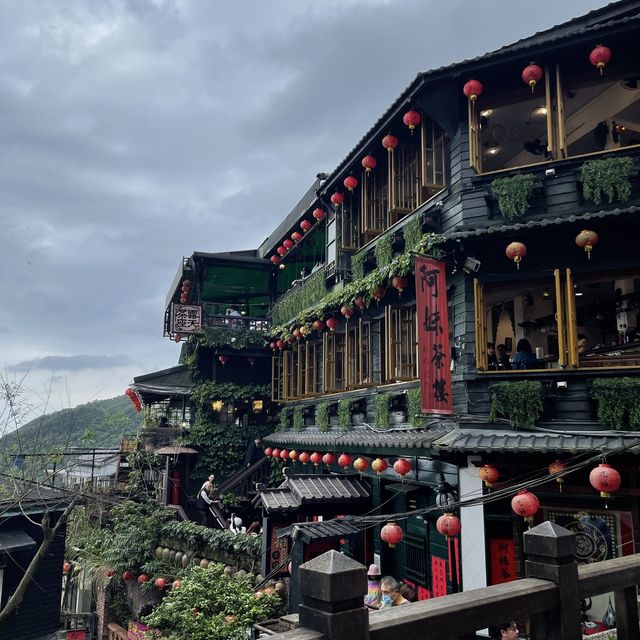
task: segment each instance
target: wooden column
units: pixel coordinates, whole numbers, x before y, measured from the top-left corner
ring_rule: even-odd
[[[637,590],[636,586],[631,586],[614,592],[614,601],[616,617],[616,634],[618,640],[638,640],[640,637],[640,627],[638,611]]]

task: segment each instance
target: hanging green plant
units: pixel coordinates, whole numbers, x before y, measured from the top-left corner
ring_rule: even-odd
[[[628,200],[631,194],[631,187],[630,176],[633,166],[633,159],[629,157],[612,157],[593,160],[584,163],[581,169],[581,177],[583,185],[583,195],[585,199],[591,201],[598,206],[601,202],[603,193],[607,196],[609,203]]]
[[[374,252],[376,259],[377,267],[385,267],[391,263],[393,256],[392,240],[390,235],[386,234],[378,239]]]
[[[517,382],[500,382],[490,385],[491,403],[490,420],[495,421],[498,416],[508,419],[512,425],[521,426],[533,426],[543,413],[543,396],[542,383],[535,381],[519,381]]]
[[[421,391],[420,386],[407,390],[407,405],[408,419],[414,428],[424,428],[427,424],[427,418],[422,413],[422,408]]]
[[[364,278],[364,263],[366,255],[366,252],[355,253],[351,258],[352,280],[358,280]]]
[[[328,431],[329,427],[329,410],[330,402],[321,402],[316,405],[315,414],[315,421],[319,431],[324,432]]]
[[[414,251],[422,237],[422,223],[420,215],[417,215],[405,225],[403,229],[405,245],[403,250],[406,252]]]
[[[378,393],[375,397],[374,405],[375,407],[375,425],[380,428],[389,428],[390,422],[390,402],[391,396],[387,393]]]
[[[592,396],[597,400],[598,406],[597,412],[599,420],[604,424],[616,429],[622,429],[627,423],[630,429],[635,430],[640,429],[640,379],[626,377],[596,379],[592,380]]]
[[[274,305],[272,313],[272,319],[274,324],[280,324],[289,321],[327,295],[325,272],[321,270],[310,276],[298,287],[289,291],[285,296]]]
[[[199,384],[193,387],[191,395],[191,400],[195,403],[200,406],[210,405],[213,401],[221,401],[226,404],[238,401],[249,402],[255,399],[263,399],[270,398],[271,394],[271,389],[270,385],[257,385],[253,384],[241,385],[229,382],[223,383],[217,383],[212,381],[208,381]]]
[[[351,400],[344,398],[339,401],[338,406],[338,422],[340,427],[344,430],[348,430],[351,425]]]
[[[535,182],[535,177],[532,173],[515,175],[511,177],[499,178],[492,181],[490,187],[493,194],[498,200],[498,205],[503,216],[507,219],[512,219],[520,217],[525,213],[530,206],[529,201],[532,194]]]
[[[299,405],[294,408],[293,413],[293,429],[298,432],[301,431],[304,425],[303,406]]]
[[[255,330],[232,326],[217,326],[215,327],[204,327],[201,335],[199,339],[200,344],[208,347],[215,348],[223,346],[233,349],[240,350],[253,346],[264,346],[265,342],[265,337],[263,333]]]
[[[291,407],[283,407],[280,412],[279,430],[284,430],[288,429],[289,425],[291,411]]]

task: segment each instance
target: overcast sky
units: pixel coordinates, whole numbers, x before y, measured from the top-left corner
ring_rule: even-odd
[[[162,336],[164,298],[182,257],[194,252],[255,248],[296,203],[319,171],[331,171],[418,72],[484,53],[606,4],[595,0],[538,0],[534,3],[513,0],[243,0],[0,0],[0,324],[0,367],[11,380],[24,378],[35,411],[53,410],[122,393],[133,376],[176,365],[179,347]]]

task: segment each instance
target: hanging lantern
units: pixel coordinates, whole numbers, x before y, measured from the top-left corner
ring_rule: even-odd
[[[264,453],[265,457],[271,457],[273,452],[273,450],[271,447],[267,447],[266,449],[265,447]]]
[[[380,536],[382,540],[388,544],[390,548],[395,548],[395,546],[401,542],[404,536],[402,528],[398,525],[393,522],[389,522],[381,530]]]
[[[402,294],[403,290],[408,286],[408,278],[401,276],[393,276],[391,285],[398,290],[399,294]]]
[[[512,242],[507,246],[505,251],[505,255],[516,264],[518,270],[523,257],[525,257],[527,253],[527,247],[521,242]]]
[[[326,213],[323,209],[319,208],[316,208],[313,212],[312,214],[315,219],[319,221],[325,218],[326,217]]]
[[[323,458],[322,454],[318,452],[314,452],[310,457],[311,462],[316,466],[317,466],[322,462],[322,458]]]
[[[296,243],[301,241],[303,237],[302,234],[296,231],[291,234],[291,239]]]
[[[598,234],[595,231],[584,229],[576,236],[575,241],[577,246],[584,249],[587,254],[588,259],[590,259],[593,248],[598,242],[599,238]]]
[[[338,192],[334,192],[331,196],[330,200],[331,200],[332,203],[336,208],[344,202],[344,197],[342,193]]]
[[[354,304],[361,310],[365,310],[367,306],[367,304],[365,298],[361,296],[357,296],[354,300]]]
[[[382,138],[382,146],[390,152],[392,152],[398,146],[399,142],[398,138],[392,134],[388,134]]]
[[[342,467],[346,472],[352,463],[352,459],[350,455],[346,453],[344,453],[339,456],[338,461],[338,465]]]
[[[378,303],[385,297],[387,289],[381,285],[378,285],[372,292],[372,298],[374,298]]]
[[[471,102],[475,102],[480,95],[482,94],[483,90],[483,86],[481,82],[477,80],[473,79],[465,83],[463,87],[463,93]]]
[[[282,350],[284,347],[284,341],[281,339],[280,339],[276,341],[276,345],[279,350]]]
[[[293,333],[288,336],[287,335],[286,341],[291,344],[292,343],[294,343],[297,339],[297,338]]]
[[[182,284],[182,289],[185,290],[191,290],[192,286],[192,285],[191,281],[187,279],[188,280],[184,280]]]
[[[285,461],[289,460],[289,452],[286,448],[280,451],[280,458]]]
[[[257,361],[257,358],[253,356],[248,356],[247,359],[251,367],[254,367]]]
[[[421,114],[414,110],[411,110],[404,114],[403,119],[403,123],[410,129],[412,133],[416,126],[420,124],[421,120]]]
[[[522,71],[522,80],[531,87],[531,91],[533,94],[536,84],[543,78],[543,69],[538,65],[532,62]]]
[[[363,472],[366,471],[369,466],[369,463],[367,459],[362,457],[358,457],[353,463],[354,468],[362,475]]]
[[[286,255],[287,251],[287,250],[285,247],[281,245],[276,250],[279,255],[282,256]]]
[[[293,330],[292,335],[293,335],[295,339],[299,339],[303,336],[302,335],[299,329],[297,328]]]
[[[452,538],[458,535],[461,530],[461,522],[458,517],[450,513],[446,513],[440,516],[436,522],[436,527],[439,533],[448,538]]]
[[[530,526],[533,521],[533,517],[538,510],[540,506],[537,496],[526,489],[522,489],[513,497],[511,502],[512,510],[518,515],[522,516]]]
[[[310,456],[307,452],[303,452],[299,455],[298,459],[300,463],[307,464],[310,460]]]
[[[229,356],[225,355],[219,355],[218,358],[219,362],[224,366],[226,365],[229,360]]]
[[[611,60],[612,54],[611,50],[607,47],[599,43],[591,52],[589,56],[589,61],[599,70],[601,77],[603,74],[604,68],[607,63]]]
[[[608,464],[602,463],[590,472],[589,480],[593,488],[600,492],[600,496],[604,498],[609,498],[613,492],[617,491],[621,485],[621,478],[619,472]]]
[[[304,233],[308,232],[313,226],[313,223],[307,220],[303,220],[300,224],[300,227]]]
[[[358,180],[353,176],[348,176],[344,181],[343,183],[346,188],[351,192],[355,191],[354,190],[358,185]]]
[[[348,306],[343,306],[340,311],[343,316],[347,319],[351,317],[352,316],[354,312],[353,308],[352,308]]]
[[[559,460],[555,460],[549,464],[548,469],[549,474],[555,474],[563,472],[567,466],[563,462]],[[555,478],[559,486],[559,491],[562,492],[562,486],[564,482],[564,478],[559,476]]]
[[[272,264],[276,265],[280,263],[281,261],[281,260],[278,256],[274,255],[275,256],[271,256],[270,261],[271,259]]]
[[[137,580],[138,584],[143,584],[149,581],[149,576],[145,574],[141,574],[138,578]]]
[[[370,173],[377,165],[377,161],[375,157],[371,155],[366,155],[362,160],[362,165],[366,172],[366,173]]]
[[[134,577],[134,573],[128,570],[126,571],[124,571],[122,575],[122,579],[125,581],[131,581]]]
[[[377,458],[371,463],[371,467],[376,473],[378,475],[382,474],[388,467],[388,463],[383,458]]]
[[[189,302],[189,298],[187,295],[183,294],[180,297],[180,303],[182,304],[186,304]]]
[[[493,466],[488,463],[479,469],[479,475],[480,479],[484,482],[485,487],[491,488],[495,482],[499,479],[500,475],[499,471]]]
[[[329,466],[333,464],[336,464],[336,459],[334,455],[332,453],[328,452],[322,457],[322,461],[325,465]]]
[[[277,348],[277,345],[275,341],[271,341],[269,344],[269,346],[274,352]]]
[[[324,329],[325,325],[325,324],[322,320],[318,319],[314,321],[312,325],[314,329],[318,331],[322,331]]]
[[[335,318],[331,317],[326,320],[326,326],[331,330],[329,331],[333,331],[339,327],[339,320]]]
[[[302,337],[304,338],[311,333],[311,329],[305,325],[303,325],[299,327],[299,330]]]
[[[282,244],[287,249],[291,249],[294,247],[294,243],[293,241],[289,239],[285,239]]]
[[[176,580],[172,582],[172,589],[178,589],[182,586],[182,582],[180,579],[176,579]]]
[[[159,577],[161,578],[157,578],[154,582],[154,586],[159,589],[164,589],[167,585],[167,581],[165,578]]]
[[[394,463],[393,468],[394,470],[403,480],[405,475],[412,471],[412,467],[411,463],[407,460],[403,458],[400,458]]]

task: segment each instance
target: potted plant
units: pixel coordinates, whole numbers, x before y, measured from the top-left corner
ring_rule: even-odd
[[[581,175],[583,194],[584,199],[592,202],[597,205],[601,203],[603,194],[606,195],[609,203],[628,200],[631,194],[631,186],[630,177],[633,166],[633,159],[628,157],[611,157],[588,161],[581,167]]]
[[[511,220],[523,216],[530,206],[530,199],[534,189],[536,178],[532,173],[521,174],[510,177],[499,178],[492,181],[490,187],[492,194],[497,198],[499,208],[504,218]]]

